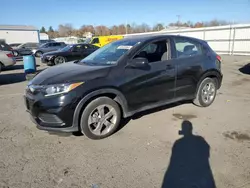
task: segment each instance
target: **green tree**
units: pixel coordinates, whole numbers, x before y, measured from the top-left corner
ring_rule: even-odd
[[[51,27],[53,26],[50,26],[48,31],[50,32],[54,32],[53,28]]]
[[[46,31],[45,27],[42,27],[40,30],[41,33],[45,33]]]

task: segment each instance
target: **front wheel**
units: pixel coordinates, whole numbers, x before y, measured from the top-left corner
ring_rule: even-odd
[[[66,62],[66,58],[62,57],[63,56],[59,56],[54,59],[54,64],[57,65],[62,64]]]
[[[98,139],[102,139],[107,137],[114,133],[117,129],[120,123],[121,117],[121,113],[119,105],[113,100],[111,98],[105,97],[100,97],[90,102],[83,111],[80,124],[82,133],[88,137],[88,138],[97,140]]]
[[[200,84],[197,92],[195,100],[193,101],[197,106],[206,107],[210,106],[213,102],[215,99],[217,91],[217,84],[215,79],[211,78],[205,78]]]

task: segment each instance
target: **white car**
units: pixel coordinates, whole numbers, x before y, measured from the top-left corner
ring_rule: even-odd
[[[6,67],[13,66],[15,63],[16,65],[16,58],[15,60],[12,50],[11,52],[11,47],[9,47],[6,43],[2,42],[0,42],[0,73],[2,69]]]

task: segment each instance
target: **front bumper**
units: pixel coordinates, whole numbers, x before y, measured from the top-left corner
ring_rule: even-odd
[[[41,62],[50,66],[53,65],[54,65],[53,60],[53,58],[49,59],[46,57],[42,56],[41,58]]]
[[[78,124],[74,123],[73,122],[74,113],[75,109],[75,105],[78,103],[74,103],[75,99],[73,99],[73,96],[67,94],[65,95],[56,96],[45,98],[41,93],[35,94],[34,95],[27,91],[25,97],[24,95],[24,100],[27,112],[29,112],[32,121],[36,124],[38,129],[49,131],[62,132],[75,132],[79,131],[79,129]]]

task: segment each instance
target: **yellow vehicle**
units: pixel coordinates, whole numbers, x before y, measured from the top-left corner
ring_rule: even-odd
[[[125,37],[121,35],[112,35],[110,36],[101,36],[93,37],[91,41],[90,40],[90,44],[92,44],[96,46],[101,47],[111,42],[122,39]]]

